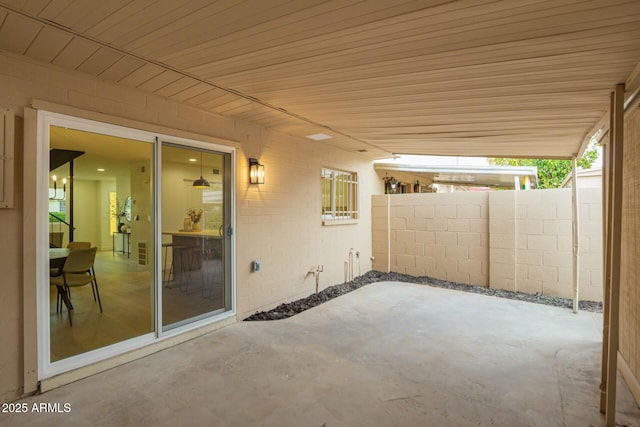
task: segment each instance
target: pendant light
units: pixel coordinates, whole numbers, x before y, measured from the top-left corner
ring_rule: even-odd
[[[201,173],[200,178],[194,181],[193,184],[193,188],[203,189],[210,188],[210,184],[207,180],[203,178],[202,173],[203,168],[202,159],[202,152],[200,152],[201,156]]]

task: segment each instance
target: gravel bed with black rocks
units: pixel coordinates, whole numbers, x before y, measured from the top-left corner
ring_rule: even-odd
[[[561,298],[538,294],[529,294],[492,288],[462,284],[428,277],[417,277],[394,272],[387,273],[376,271],[371,271],[348,282],[331,286],[309,296],[289,303],[283,303],[271,310],[258,312],[244,319],[246,321],[254,321],[275,320],[287,318],[371,283],[387,281],[394,281],[421,284],[436,287],[480,294],[566,308],[572,308],[572,300],[567,298]],[[602,303],[591,301],[579,301],[579,309],[592,312],[602,312]]]

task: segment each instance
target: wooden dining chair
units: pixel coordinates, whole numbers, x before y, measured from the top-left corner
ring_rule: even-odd
[[[90,242],[78,241],[73,241],[68,243],[67,248],[70,252],[71,251],[78,249],[88,249],[92,247]],[[94,295],[94,300],[96,299],[95,290],[94,291],[94,286],[92,283],[92,291]],[[95,276],[95,272],[93,270],[93,266],[90,271],[90,275],[91,274]]]
[[[77,249],[87,249],[91,248],[91,242],[73,241],[67,244],[67,248],[70,251]],[[61,269],[54,268],[50,268],[50,276],[53,277],[61,275],[62,273]]]
[[[57,286],[60,291],[61,287],[68,294],[70,287],[79,287],[91,284],[93,290],[95,285],[94,299],[98,301],[101,314],[102,309],[97,280],[93,268],[97,251],[97,247],[92,248],[78,249],[70,251],[63,267],[62,275],[50,278],[50,283]],[[70,326],[72,326],[72,319],[71,312],[69,312],[69,318]]]

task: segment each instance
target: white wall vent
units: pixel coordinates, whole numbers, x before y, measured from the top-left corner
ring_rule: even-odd
[[[138,249],[138,264],[141,265],[147,265],[147,245],[145,241],[139,241],[137,245]]]

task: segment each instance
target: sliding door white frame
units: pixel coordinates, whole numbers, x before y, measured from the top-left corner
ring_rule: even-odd
[[[160,205],[161,201],[161,151],[157,141],[162,141],[193,148],[230,154],[230,224],[231,228],[235,231],[235,177],[236,149],[230,146],[209,143],[125,127],[46,111],[38,109],[38,124],[37,135],[38,141],[36,178],[38,183],[36,208],[37,212],[36,232],[37,236],[35,267],[36,271],[36,290],[38,345],[38,380],[47,379],[66,372],[114,357],[234,316],[236,312],[235,253],[235,232],[230,238],[230,269],[232,301],[231,310],[172,329],[162,333],[161,294],[162,279],[160,257],[161,227],[162,221]],[[49,152],[49,126],[60,126],[89,132],[110,135],[154,144],[154,183],[153,194],[154,216],[154,243],[155,269],[154,273],[155,315],[155,331],[134,338],[51,363],[50,352],[50,298],[48,248],[48,243]]]

